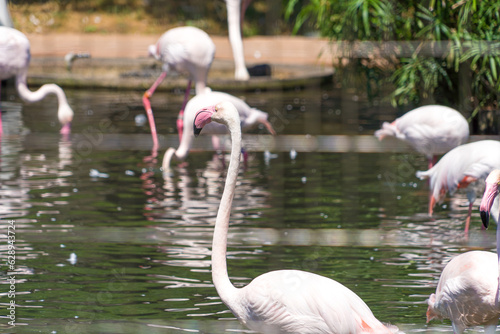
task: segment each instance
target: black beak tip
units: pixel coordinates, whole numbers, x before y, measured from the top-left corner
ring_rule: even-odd
[[[202,129],[203,128],[198,128],[195,126],[194,125],[193,129],[195,137],[196,137],[201,133]]]
[[[489,212],[485,211],[480,211],[480,214],[482,222],[485,228],[488,228],[489,224]]]

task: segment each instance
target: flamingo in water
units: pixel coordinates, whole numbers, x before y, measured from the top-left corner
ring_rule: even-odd
[[[428,301],[427,320],[449,318],[452,322],[454,333],[463,333],[466,328],[470,326],[485,325],[485,333],[495,333],[500,315],[500,307],[498,303],[498,297],[500,293],[499,278],[500,231],[497,224],[497,254],[484,251],[470,251],[457,256],[448,263],[441,274],[435,294],[431,294]],[[486,188],[480,206],[481,216],[484,226],[488,226],[490,213],[495,197],[499,194],[500,178],[500,170],[492,170],[486,180]]]
[[[485,179],[492,170],[496,168],[500,168],[500,155],[491,152],[500,152],[500,142],[492,140],[483,140],[462,145],[455,148],[450,151],[443,156],[434,167],[426,171],[417,171],[416,176],[422,180],[426,179],[430,179],[431,196],[429,206],[429,215],[432,215],[435,204],[443,201],[447,191],[451,194],[459,188],[467,188],[467,197],[469,201],[469,208],[465,228],[465,234],[467,235],[469,227],[473,203],[476,197],[476,189],[478,185],[476,181]]]
[[[26,36],[18,30],[8,27],[4,27],[0,26],[0,80],[4,80],[12,77],[16,77],[16,86],[18,93],[22,99],[28,102],[36,102],[41,100],[49,94],[56,94],[58,101],[58,118],[62,126],[60,133],[65,135],[69,134],[71,130],[70,126],[74,115],[73,111],[69,105],[63,90],[58,86],[54,84],[46,84],[42,86],[35,92],[30,91],[27,86],[27,75],[30,59],[30,44]],[[0,134],[2,133],[1,118],[0,116]]]
[[[353,292],[341,284],[331,279],[315,274],[298,270],[277,270],[259,276],[243,288],[236,288],[230,281],[227,270],[226,257],[227,239],[230,215],[240,164],[241,140],[241,129],[238,109],[231,103],[226,101],[213,106],[208,106],[202,109],[195,115],[193,132],[197,134],[212,121],[225,125],[231,134],[232,146],[226,181],[215,223],[212,248],[212,277],[214,285],[221,299],[242,324],[253,330],[263,333],[300,333],[304,334],[333,333],[391,333],[394,328],[390,329],[377,320],[367,305]]]
[[[206,90],[207,75],[213,61],[215,52],[215,46],[209,35],[202,30],[194,27],[185,26],[171,29],[164,33],[159,39],[156,44],[149,46],[149,54],[162,62],[162,71],[160,75],[150,88],[143,94],[143,104],[147,114],[151,131],[153,142],[153,157],[157,156],[158,142],[158,138],[153,113],[149,99],[171,70],[179,72],[188,72],[190,76],[186,90],[183,104],[180,110],[177,122],[177,126],[180,139],[182,135],[183,126],[182,122],[184,110],[189,96],[192,80],[194,80],[196,94],[202,93]]]
[[[194,133],[191,125],[198,110],[209,105],[213,105],[221,101],[230,101],[238,110],[241,122],[241,126],[243,131],[247,130],[253,127],[257,124],[263,124],[272,135],[277,134],[268,120],[268,114],[258,109],[251,107],[242,100],[232,95],[226,93],[207,90],[205,93],[196,95],[187,103],[183,118],[184,129],[182,133],[182,137],[178,149],[172,147],[167,150],[164,156],[162,166],[164,172],[170,168],[171,160],[174,159],[181,161],[185,160],[188,154],[194,139]],[[216,123],[212,123],[207,126],[204,132],[213,135],[228,133],[226,127]],[[218,147],[215,135],[213,138],[214,147]]]
[[[492,140],[483,140],[462,145],[455,148],[450,151],[443,156],[434,167],[426,171],[417,171],[416,176],[422,180],[426,179],[430,179],[430,184],[431,196],[429,204],[429,215],[432,215],[435,204],[443,201],[447,191],[451,194],[459,188],[467,188],[467,196],[469,203],[469,207],[465,227],[465,234],[467,235],[469,227],[473,203],[476,197],[477,186],[481,186],[476,181],[485,179],[492,170],[496,168],[500,168],[500,155],[491,152],[500,152],[500,142]]]
[[[445,106],[435,105],[428,105],[411,110],[391,123],[384,122],[381,129],[377,130],[374,135],[381,141],[388,136],[393,136],[406,142],[420,153],[425,155],[429,161],[429,169],[435,164],[436,155],[445,153],[457,146],[466,142],[469,136],[469,127],[466,119],[456,110]]]

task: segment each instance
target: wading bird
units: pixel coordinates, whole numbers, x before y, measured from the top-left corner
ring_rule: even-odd
[[[195,96],[187,103],[183,118],[184,129],[182,133],[182,137],[179,145],[177,149],[170,147],[165,153],[162,165],[164,171],[168,170],[172,159],[179,161],[183,161],[187,156],[191,147],[194,137],[193,129],[191,125],[197,112],[204,107],[215,104],[222,101],[230,101],[236,108],[239,113],[241,125],[243,131],[250,129],[258,124],[263,124],[272,135],[276,134],[272,126],[269,122],[267,113],[255,108],[251,107],[242,100],[232,95],[221,92],[207,92]],[[207,127],[203,133],[214,135],[223,134],[227,134],[227,127],[216,123],[211,123]],[[214,148],[218,150],[217,137],[213,137]]]
[[[70,125],[74,115],[73,111],[69,105],[63,90],[58,86],[54,84],[46,84],[42,86],[36,91],[30,91],[27,86],[27,76],[30,59],[30,44],[26,36],[18,30],[7,27],[0,27],[0,80],[4,80],[12,77],[16,77],[16,88],[20,97],[27,102],[37,102],[43,99],[49,94],[56,94],[58,101],[58,119],[62,125],[61,134],[69,134],[71,130]],[[1,118],[0,116],[0,134],[2,133]]]
[[[476,197],[476,190],[475,184],[479,186],[476,181],[485,179],[492,170],[500,167],[500,149],[500,142],[492,140],[483,140],[462,145],[455,148],[447,153],[430,169],[426,171],[417,171],[416,176],[422,180],[426,179],[430,179],[430,184],[431,196],[429,204],[429,215],[432,215],[435,204],[442,202],[447,192],[451,194],[459,188],[467,188],[467,196],[469,203],[469,211],[466,219],[465,232],[467,236],[469,227],[472,208],[473,203]]]
[[[469,136],[469,127],[466,119],[457,111],[448,107],[437,105],[428,105],[411,110],[391,123],[384,122],[381,129],[375,131],[375,135],[380,141],[388,136],[393,136],[407,143],[420,153],[425,155],[429,161],[429,169],[435,164],[436,155],[445,153],[457,146],[466,142]]]
[[[454,333],[463,333],[468,326],[485,325],[485,333],[495,333],[500,315],[500,305],[498,304],[499,288],[500,233],[497,224],[497,254],[484,251],[472,251],[456,256],[447,264],[442,273],[435,294],[431,294],[428,301],[427,320],[449,318],[452,322]],[[486,188],[480,206],[480,212],[484,227],[488,227],[490,213],[493,203],[499,192],[500,180],[500,170],[492,170],[486,180]],[[498,155],[498,151],[492,154]]]
[[[222,102],[214,106],[208,106],[200,110],[194,118],[194,133],[199,134],[202,129],[213,121],[223,124],[228,128],[231,135],[232,144],[231,155],[224,189],[215,224],[212,248],[212,277],[214,285],[221,299],[242,324],[253,330],[263,333],[300,333],[304,334],[333,333],[343,334],[348,333],[391,333],[394,328],[390,329],[377,320],[367,305],[353,292],[338,282],[319,275],[298,270],[277,270],[259,276],[243,288],[237,288],[232,285],[227,272],[226,255],[227,239],[231,209],[239,170],[241,146],[241,129],[238,111],[231,102]]]
[[[189,96],[192,81],[194,79],[196,95],[205,92],[208,73],[214,58],[215,50],[215,46],[208,34],[198,28],[185,26],[170,29],[161,36],[155,45],[149,45],[149,54],[162,62],[162,72],[155,82],[143,95],[143,104],[147,114],[151,131],[153,142],[153,156],[156,156],[158,147],[158,138],[153,113],[149,99],[170,71],[183,72],[188,72],[190,77],[186,89],[184,101],[179,113],[177,124],[180,139],[182,136],[182,122],[184,110]]]

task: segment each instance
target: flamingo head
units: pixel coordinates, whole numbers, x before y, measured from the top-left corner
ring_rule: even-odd
[[[70,131],[70,126],[73,119],[74,113],[70,106],[66,103],[60,103],[58,110],[58,117],[59,121],[62,125],[61,134],[68,134]]]
[[[199,135],[204,126],[213,121],[223,124],[231,128],[232,122],[237,124],[239,128],[240,124],[239,113],[235,106],[229,102],[221,102],[221,103],[203,108],[199,110],[194,119],[193,127],[195,136]]]
[[[489,224],[489,218],[491,209],[494,201],[496,197],[499,193],[500,181],[500,170],[496,169],[491,172],[486,179],[486,188],[480,204],[480,215],[484,226],[487,228]]]

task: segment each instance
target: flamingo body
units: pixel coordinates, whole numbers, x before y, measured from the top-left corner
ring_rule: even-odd
[[[307,272],[295,270],[283,270],[273,271],[259,276],[243,288],[235,288],[230,281],[227,270],[226,257],[227,238],[231,208],[239,169],[241,145],[241,124],[238,111],[231,102],[223,102],[213,106],[207,106],[197,112],[194,121],[194,133],[198,133],[207,125],[214,121],[223,124],[229,128],[232,141],[231,155],[224,189],[214,228],[212,251],[212,278],[216,289],[221,299],[239,320],[251,329],[263,333],[302,333],[311,334],[328,333],[332,334],[357,333],[391,333],[390,329],[377,320],[367,305],[353,292],[338,282],[322,276]]]
[[[156,59],[162,62],[162,71],[167,73],[173,70],[182,73],[187,72],[195,82],[196,93],[198,94],[204,91],[206,86],[207,76],[215,55],[215,45],[207,33],[200,29],[188,26],[184,26],[171,29],[165,32],[159,39],[156,44],[149,46],[149,53]]]
[[[192,125],[197,112],[204,107],[218,103],[222,101],[229,101],[235,106],[239,113],[241,124],[240,124],[243,131],[249,130],[259,124],[263,124],[271,134],[276,134],[268,120],[268,113],[251,107],[241,99],[229,94],[222,92],[208,91],[202,94],[198,94],[189,101],[186,106],[183,117],[183,134],[178,149],[170,148],[166,151],[163,161],[163,169],[166,170],[170,167],[171,159],[174,158],[180,161],[184,160],[187,156],[190,148],[194,139],[194,134]],[[227,127],[217,123],[209,123],[204,129],[204,134],[216,135],[227,134]]]
[[[57,96],[59,105],[58,110],[58,118],[62,126],[61,133],[66,134],[70,132],[70,124],[74,115],[73,111],[67,102],[66,96],[61,88],[54,84],[48,84],[44,85],[34,92],[30,91],[27,86],[27,74],[30,61],[30,43],[24,34],[17,30],[12,28],[0,26],[0,80],[4,80],[12,77],[16,77],[16,88],[21,98],[28,102],[36,102],[42,100],[47,94],[54,94]]]
[[[380,141],[387,136],[393,136],[406,142],[420,153],[425,155],[428,159],[432,159],[434,155],[445,153],[457,146],[466,142],[469,136],[469,127],[465,118],[457,111],[449,107],[437,105],[429,105],[420,107],[408,112],[391,123],[384,122],[381,129],[375,132],[375,135]]]
[[[484,140],[458,146],[447,153],[439,160],[437,164],[427,171],[417,171],[416,176],[421,179],[430,179],[431,198],[429,206],[429,214],[432,214],[433,208],[436,202],[441,203],[448,191],[451,195],[458,188],[468,188],[467,195],[471,207],[476,197],[476,190],[474,186],[468,186],[480,179],[484,180],[493,169],[500,168],[500,151],[500,142],[492,140]],[[470,218],[470,212],[469,210],[468,221]]]
[[[498,258],[495,253],[482,251],[471,251],[456,256],[447,264],[442,273],[435,294],[431,294],[428,302],[427,321],[446,318],[450,319],[455,333],[462,333],[468,326],[485,325],[485,333],[494,333],[500,316],[500,310],[496,298],[498,290]]]
[[[153,113],[149,99],[154,93],[157,88],[171,71],[182,73],[186,72],[190,75],[183,104],[179,113],[179,119],[177,123],[179,135],[182,138],[182,117],[188,98],[191,87],[191,81],[194,79],[196,94],[204,93],[206,89],[207,76],[215,55],[215,45],[209,35],[202,30],[194,27],[185,26],[171,29],[164,33],[159,39],[156,44],[149,46],[149,55],[162,62],[162,73],[148,90],[144,93],[143,100],[143,104],[147,114],[153,141],[152,156],[156,157],[159,144],[157,135],[156,126]]]

